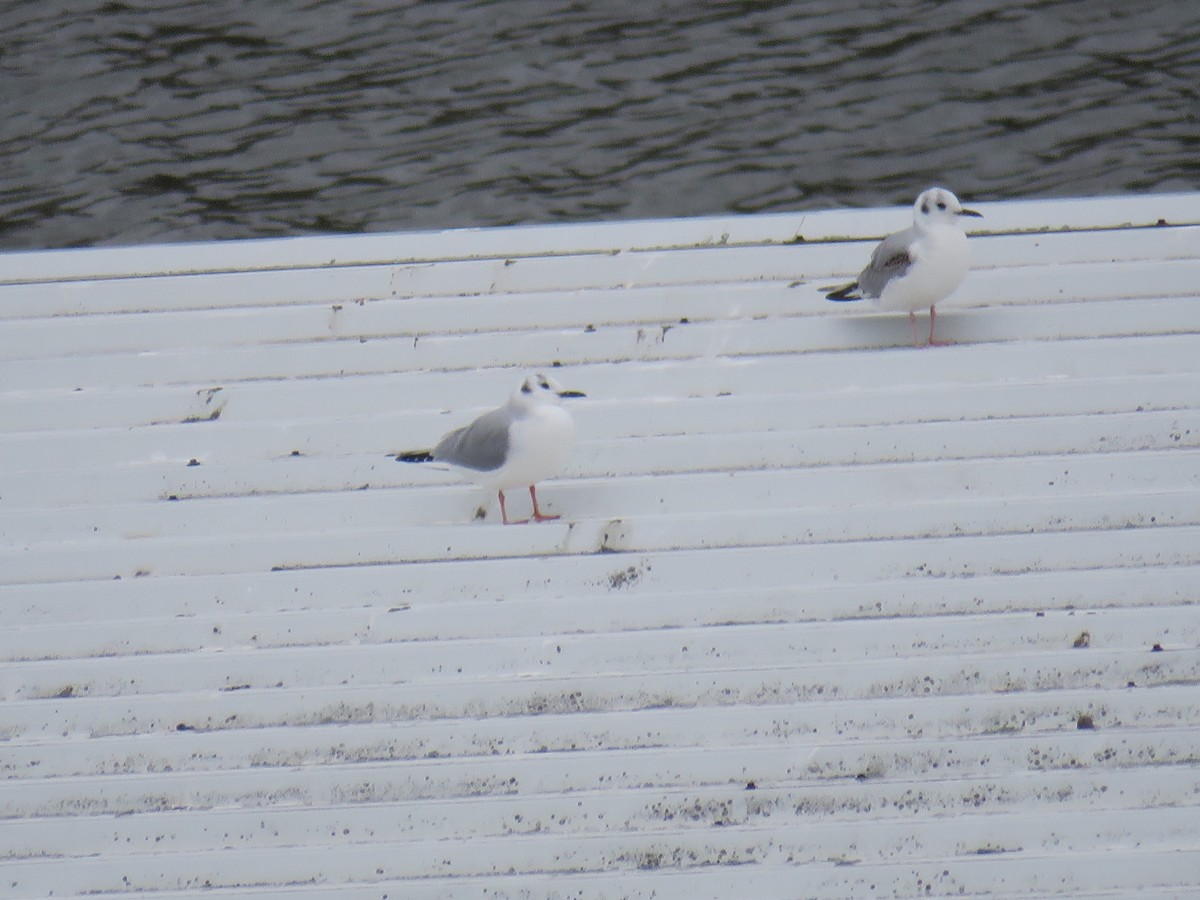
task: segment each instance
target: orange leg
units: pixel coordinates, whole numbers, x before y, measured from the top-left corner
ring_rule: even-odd
[[[505,505],[505,497],[504,492],[501,490],[497,492],[502,515],[502,521],[504,525],[515,524],[525,524],[530,520],[520,520],[510,521],[507,517]]]
[[[533,518],[538,522],[557,519],[561,517],[558,515],[550,515],[541,513],[539,509],[536,494],[535,486],[530,485],[529,490],[533,506]]]
[[[934,346],[949,346],[953,342],[945,341],[939,341],[935,339],[934,332],[936,321],[936,312],[935,307],[930,306],[930,322],[929,345]]]

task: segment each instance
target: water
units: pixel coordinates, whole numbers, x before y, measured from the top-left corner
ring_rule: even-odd
[[[8,0],[0,9],[0,248],[28,248],[671,216],[905,203],[930,183],[943,183],[970,200],[1200,189],[1200,3],[1061,0],[1028,3],[901,0],[858,9],[842,0],[805,2],[585,0],[390,0],[158,0]]]

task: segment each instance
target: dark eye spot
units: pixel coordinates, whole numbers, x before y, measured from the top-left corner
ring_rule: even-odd
[[[528,394],[532,393],[532,388],[528,382],[524,382],[522,386],[521,391],[523,393]]]
[[[947,209],[947,204],[943,201],[939,201],[937,204],[938,209],[943,211]]]
[[[928,214],[929,210],[929,206],[927,202],[923,202],[921,208],[921,212],[924,214]]]

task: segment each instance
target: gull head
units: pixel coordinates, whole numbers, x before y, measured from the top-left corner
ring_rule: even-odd
[[[582,392],[564,389],[562,385],[553,378],[539,372],[527,375],[513,393],[509,403],[518,408],[530,408],[541,405],[560,403],[562,398],[581,397],[587,396]]]
[[[982,217],[980,213],[963,207],[957,197],[950,191],[944,188],[933,187],[920,194],[914,204],[914,225],[920,232],[939,224],[960,225],[962,216]]]

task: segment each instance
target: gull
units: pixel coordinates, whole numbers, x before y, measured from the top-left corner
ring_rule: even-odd
[[[913,204],[913,227],[888,235],[875,249],[869,263],[854,282],[827,293],[827,299],[837,301],[873,299],[882,310],[908,310],[914,346],[920,346],[916,332],[915,310],[928,307],[930,312],[929,345],[935,345],[936,304],[950,295],[962,282],[969,265],[968,243],[960,218],[964,216],[982,217],[980,213],[963,207],[953,193],[943,188],[935,187],[921,193]]]
[[[446,434],[432,450],[412,451],[399,454],[396,460],[407,462],[444,462],[473,482],[497,491],[503,524],[522,524],[531,520],[509,521],[506,510],[505,489],[527,486],[532,500],[533,519],[539,522],[561,518],[540,512],[535,484],[558,473],[574,444],[575,428],[572,416],[561,404],[561,398],[584,397],[585,393],[565,389],[555,380],[539,372],[527,375],[512,393],[505,405],[483,414],[470,423]]]

